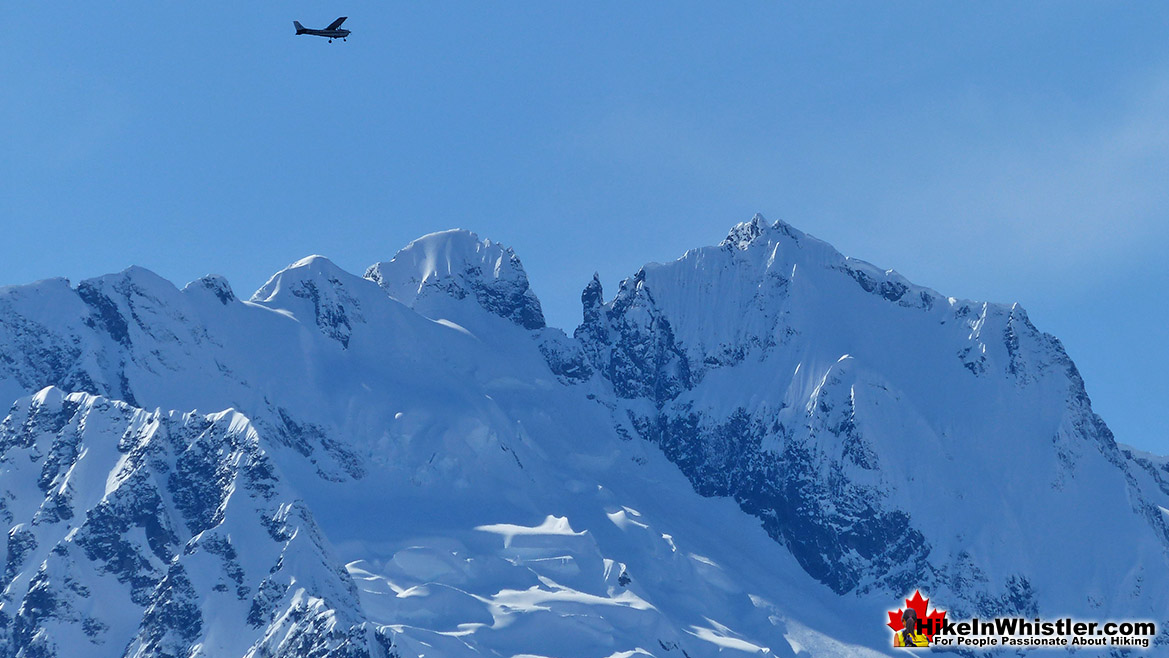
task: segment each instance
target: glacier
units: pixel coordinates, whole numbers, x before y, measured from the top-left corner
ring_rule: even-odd
[[[5,656],[674,656],[754,655],[871,656],[892,654],[886,613],[919,588],[954,617],[1005,614],[1151,619],[1169,625],[1169,461],[1119,444],[1092,408],[1080,375],[1057,339],[1038,330],[1021,307],[949,298],[840,252],[791,226],[757,217],[733,227],[723,242],[640,268],[608,299],[596,277],[582,291],[583,322],[571,335],[548,325],[515,252],[463,229],[425,235],[358,277],[315,255],[290,264],[245,301],[221,276],[206,276],[180,288],[140,267],[73,284],[60,278],[0,289],[0,397],[12,404],[0,427],[0,519],[8,533],[0,553],[0,655]]]

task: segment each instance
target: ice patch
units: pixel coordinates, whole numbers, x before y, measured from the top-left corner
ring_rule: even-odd
[[[571,527],[567,518],[550,515],[538,526],[530,527],[511,524],[499,524],[481,525],[474,528],[479,531],[502,535],[504,539],[504,547],[511,547],[513,540],[517,537],[532,537],[545,535],[550,536],[583,536],[587,532],[575,532]]]

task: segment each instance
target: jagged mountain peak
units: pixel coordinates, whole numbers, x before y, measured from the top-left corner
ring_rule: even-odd
[[[593,276],[582,292],[582,301],[587,313],[590,308],[604,304],[603,291],[603,286],[600,279],[599,273],[594,273]]]
[[[761,213],[756,213],[751,220],[739,223],[732,227],[725,238],[719,243],[718,247],[744,251],[757,244],[773,244],[780,239],[785,236],[798,244],[809,239],[826,246],[828,244],[815,239],[782,220],[769,221]]]
[[[835,269],[840,271],[853,270],[868,278],[875,280],[886,280],[896,285],[904,285],[919,291],[927,291],[931,296],[942,298],[934,291],[911,283],[894,270],[880,268],[864,260],[844,255],[830,243],[802,231],[782,220],[770,222],[762,214],[755,214],[751,220],[739,223],[732,227],[725,238],[715,247],[703,247],[689,251],[679,261],[696,258],[707,259],[712,256],[708,252],[720,250],[731,253],[735,258],[756,264],[759,268],[773,268],[779,266],[790,268],[810,267]],[[646,267],[660,267],[664,264],[653,264]]]
[[[425,315],[436,319],[450,315],[462,316],[460,301],[469,299],[488,312],[511,321],[527,329],[538,329],[546,326],[539,300],[531,289],[527,276],[519,259],[511,248],[479,237],[474,233],[460,228],[427,235],[411,242],[389,261],[377,263],[367,269],[365,276],[379,285],[391,296]]]
[[[52,411],[56,411],[60,409],[62,404],[69,393],[55,386],[48,386],[35,393],[30,399],[30,405]]]
[[[190,282],[181,290],[185,293],[192,294],[208,293],[221,303],[225,305],[238,300],[228,280],[221,275],[209,274]]]
[[[133,264],[120,272],[103,275],[82,280],[77,287],[78,292],[84,296],[88,293],[114,296],[131,295],[159,298],[168,298],[179,292],[174,284],[151,270]]]
[[[302,322],[315,324],[322,333],[347,348],[355,326],[365,322],[362,298],[377,290],[365,280],[344,270],[324,256],[313,255],[298,260],[274,275],[250,298],[252,303],[290,313]]]
[[[358,277],[342,269],[325,256],[319,255],[310,255],[299,260],[282,269],[274,275],[252,295],[250,301],[255,302],[269,302],[276,298],[283,285],[287,285],[294,282],[311,280],[326,281],[342,281]]]
[[[14,295],[20,295],[37,294],[41,291],[48,290],[72,290],[72,285],[69,279],[65,277],[52,277],[25,284],[5,285],[0,285],[0,298],[3,298]]]
[[[741,250],[745,250],[758,238],[773,228],[762,215],[757,213],[749,221],[736,224],[729,232],[726,238],[718,246],[731,247]]]

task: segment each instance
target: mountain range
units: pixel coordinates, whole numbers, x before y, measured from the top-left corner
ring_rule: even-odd
[[[76,283],[55,279],[0,289],[0,398],[12,405],[0,425],[0,566],[0,657],[137,656],[361,657],[496,656],[696,658],[715,655],[874,656],[892,653],[887,613],[918,590],[955,618],[1004,615],[1150,619],[1158,622],[1160,650],[1169,643],[1169,460],[1119,444],[1091,406],[1082,378],[1058,339],[1037,329],[1020,306],[956,300],[840,252],[787,224],[757,217],[733,227],[723,242],[636,271],[608,298],[597,277],[583,286],[581,323],[571,335],[549,326],[515,252],[463,229],[426,235],[357,276],[316,255],[280,270],[246,301],[220,276],[206,276],[180,288],[140,267]]]

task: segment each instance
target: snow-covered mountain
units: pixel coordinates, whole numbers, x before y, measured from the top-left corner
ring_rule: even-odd
[[[8,529],[0,603],[0,656],[543,656],[878,655],[890,651],[885,612],[918,587],[959,616],[1016,613],[1169,619],[1169,467],[1165,459],[1119,446],[1091,407],[1076,369],[1056,339],[1036,330],[1021,308],[951,299],[856,260],[789,226],[756,219],[734,227],[723,243],[640,269],[607,300],[596,278],[582,292],[584,321],[571,337],[549,326],[513,251],[463,230],[426,235],[358,277],[315,255],[282,269],[246,302],[221,277],[204,277],[180,289],[139,267],[74,285],[59,279],[0,289],[0,398],[15,402],[0,428],[0,520]]]
[[[387,635],[364,622],[353,581],[333,557],[311,514],[282,481],[248,419],[233,410],[211,415],[146,412],[123,403],[50,387],[16,404],[0,428],[0,445],[5,467],[0,490],[0,515],[10,527],[4,558],[4,648],[19,655],[132,655],[183,656],[196,645],[205,655],[260,655],[283,656],[368,655],[372,646],[389,646]]]
[[[614,390],[630,432],[657,443],[702,494],[734,497],[745,511],[760,517],[769,534],[789,547],[808,572],[839,593],[876,588],[900,591],[922,586],[977,615],[1006,610],[1026,612],[1048,599],[1066,605],[1078,598],[1122,606],[1155,573],[1165,573],[1163,549],[1169,532],[1164,513],[1133,479],[1132,467],[1099,417],[1093,413],[1080,376],[1057,339],[1037,331],[1021,308],[947,298],[864,263],[843,257],[830,246],[781,223],[769,225],[758,217],[735,228],[719,246],[691,251],[674,263],[648,265],[622,284],[615,297],[606,303],[596,280],[584,291],[585,322],[575,333]],[[1105,560],[1094,542],[1078,553],[1061,548],[1091,517],[1094,530],[1126,544],[1156,548],[1140,558]],[[1086,592],[1083,580],[1058,579],[1040,585],[1030,573],[1058,566],[1096,583]],[[1029,546],[1032,556],[1002,560],[1005,545]]]

